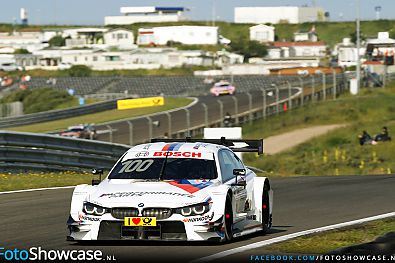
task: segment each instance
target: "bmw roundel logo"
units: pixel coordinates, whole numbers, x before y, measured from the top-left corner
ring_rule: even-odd
[[[143,203],[139,203],[138,206],[139,207],[144,207],[144,204]]]

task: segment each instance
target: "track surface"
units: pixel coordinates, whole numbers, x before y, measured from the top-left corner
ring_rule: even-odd
[[[274,218],[274,224],[271,233],[265,235],[257,234],[239,239],[229,244],[196,243],[176,242],[169,243],[163,242],[127,242],[95,243],[82,246],[65,241],[66,233],[66,222],[69,210],[72,189],[53,190],[33,192],[0,195],[0,219],[1,247],[25,249],[34,246],[40,246],[47,249],[100,249],[105,254],[115,255],[116,258],[123,261],[127,259],[137,262],[168,261],[183,262],[217,253],[232,248],[294,232],[357,219],[394,211],[395,192],[392,188],[395,184],[395,176],[386,175],[384,176],[358,176],[312,177],[272,178],[271,183],[275,193]],[[238,260],[247,261],[249,253],[245,253],[245,256],[239,255]]]

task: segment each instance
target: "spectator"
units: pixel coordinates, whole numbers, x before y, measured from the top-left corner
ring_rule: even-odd
[[[384,126],[381,133],[376,135],[374,139],[376,142],[379,141],[391,141],[391,137],[389,135],[388,128],[385,126]]]
[[[372,138],[367,132],[367,131],[363,130],[362,135],[357,136],[359,137],[359,142],[361,146],[366,145],[372,144],[373,145],[377,144],[378,143],[374,140]]]

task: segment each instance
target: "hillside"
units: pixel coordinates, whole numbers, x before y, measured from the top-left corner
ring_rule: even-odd
[[[349,37],[355,30],[355,22],[318,22],[314,23],[292,24],[279,24],[275,25],[276,29],[276,34],[279,40],[291,40],[293,32],[304,30],[310,30],[314,24],[319,37],[319,38],[332,46],[341,41],[343,37]],[[390,31],[390,36],[395,37],[395,20],[379,20],[375,21],[361,21],[361,30],[363,37],[373,37],[377,36],[377,32],[384,31]],[[220,21],[216,22],[216,24],[220,29],[220,34],[236,42],[240,38],[248,38],[248,28],[253,24],[238,24]],[[130,29],[137,33],[138,28],[145,27],[180,25],[212,25],[211,21],[185,21],[181,22],[157,23],[140,23],[124,26],[109,26],[112,27],[121,27]],[[28,31],[44,29],[59,29],[69,27],[79,27],[81,26],[61,25],[45,25],[41,26],[34,25],[26,27],[16,26],[16,30]],[[10,24],[0,24],[0,32],[11,32],[14,27]]]
[[[394,142],[380,142],[376,145],[359,145],[358,136],[365,130],[372,136],[381,132],[382,126],[387,126],[392,137],[395,129],[394,105],[395,93],[395,83],[391,83],[386,89],[363,90],[359,96],[343,95],[335,101],[329,101],[317,104],[310,104],[290,112],[269,118],[265,121],[257,121],[252,125],[243,125],[243,137],[248,138],[263,138],[306,127],[313,127],[318,125],[341,124],[347,125],[347,128],[340,128],[278,154],[257,157],[250,155],[245,155],[247,164],[263,170],[270,175],[280,175],[284,176],[295,175],[345,175],[368,174],[383,174],[392,173],[395,169],[395,161],[392,156],[395,151]]]

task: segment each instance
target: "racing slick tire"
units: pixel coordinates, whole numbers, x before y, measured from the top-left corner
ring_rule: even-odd
[[[233,220],[232,201],[230,194],[228,194],[226,199],[224,217],[224,241],[226,242],[230,242],[233,238],[233,230],[232,232]]]
[[[266,234],[271,227],[272,223],[272,214],[270,214],[270,210],[269,193],[270,188],[269,187],[266,183],[265,185],[262,194],[262,222],[263,232]]]

